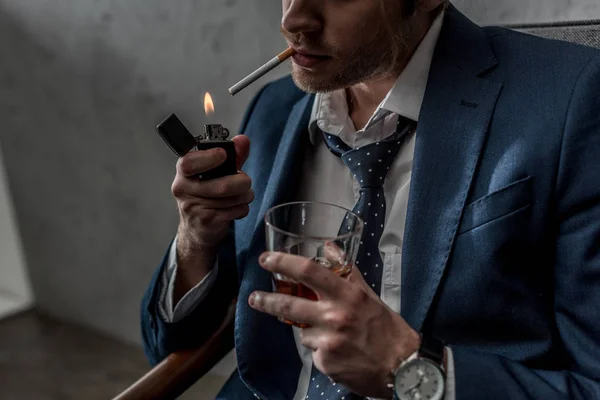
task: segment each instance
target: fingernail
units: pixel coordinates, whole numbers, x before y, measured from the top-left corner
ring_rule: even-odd
[[[275,264],[275,256],[272,254],[268,254],[263,263],[264,263],[265,266],[269,267],[273,267]]]
[[[259,262],[262,264],[264,264],[269,254],[268,252],[264,252],[264,254],[263,252],[259,258]]]
[[[274,254],[269,252],[265,252],[260,256],[259,261],[261,265],[268,267],[274,266],[275,262],[275,258]]]
[[[254,307],[256,303],[260,300],[260,295],[256,293],[252,293],[249,297],[249,302],[250,306]]]

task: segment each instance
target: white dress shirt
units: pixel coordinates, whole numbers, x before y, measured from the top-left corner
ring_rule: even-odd
[[[360,196],[360,187],[349,170],[341,160],[330,152],[321,137],[321,131],[338,136],[353,149],[379,141],[394,133],[399,114],[418,122],[434,50],[442,27],[444,13],[440,13],[392,88],[363,129],[357,131],[349,115],[345,91],[341,90],[329,93],[316,95],[309,126],[309,131],[311,147],[303,160],[301,184],[296,201],[313,201],[336,204],[352,210]],[[396,312],[400,313],[401,267],[404,231],[408,202],[415,142],[415,134],[408,136],[388,173],[383,186],[386,205],[385,227],[379,244],[383,262],[381,300]],[[164,287],[159,306],[163,318],[168,322],[176,322],[190,313],[195,305],[199,303],[213,283],[216,274],[214,270],[173,308],[172,299],[176,270],[176,255],[174,242],[163,279]],[[306,399],[312,366],[312,351],[301,344],[299,328],[293,327],[298,351],[303,364],[294,400]],[[448,370],[446,374],[446,400],[455,400],[454,368],[452,353],[448,348]]]

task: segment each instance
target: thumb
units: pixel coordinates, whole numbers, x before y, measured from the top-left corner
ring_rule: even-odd
[[[350,282],[354,284],[359,286],[369,294],[370,296],[379,300],[379,297],[367,283],[364,279],[363,275],[358,267],[355,264],[352,269],[351,273],[348,278]]]
[[[240,170],[247,159],[249,155],[250,147],[250,142],[249,138],[245,135],[238,135],[232,138],[236,152],[236,161],[237,169]]]

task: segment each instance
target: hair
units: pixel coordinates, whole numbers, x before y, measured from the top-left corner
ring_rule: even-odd
[[[401,0],[403,3],[402,9],[403,15],[410,15],[414,13],[417,7],[418,1],[419,0]],[[445,9],[449,6],[450,0],[444,0],[442,5],[440,6],[444,9]],[[382,0],[381,3],[383,4],[385,0]]]
[[[380,0],[380,9],[383,22],[381,26],[385,32],[391,39],[392,46],[389,50],[392,62],[390,67],[395,67],[399,62],[406,50],[406,46],[405,37],[408,32],[408,26],[406,26],[406,30],[399,30],[399,24],[396,23],[400,19],[405,19],[414,14],[418,0],[399,0],[402,6],[392,5],[393,10],[389,10],[388,0]],[[392,15],[397,15],[398,19],[390,17]]]
[[[404,3],[403,7],[403,11],[404,15],[411,15],[416,10],[417,2],[419,0],[405,0]]]
[[[391,18],[387,18],[388,12],[386,4],[386,0],[380,0],[380,7],[382,15],[384,16],[383,27],[387,33],[391,36],[395,45],[390,51],[391,51],[394,66],[399,62],[403,53],[406,48],[406,44],[404,40],[404,35],[408,32],[399,32],[397,26]],[[409,17],[414,14],[417,8],[419,0],[396,0],[401,2],[402,4],[398,11],[401,13],[400,17],[404,19]],[[445,0],[440,5],[433,13],[441,12],[441,11],[446,10],[450,3],[450,0]]]

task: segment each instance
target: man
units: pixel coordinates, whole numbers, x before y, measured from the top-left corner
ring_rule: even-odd
[[[600,398],[600,95],[600,53],[590,48],[536,38],[500,28],[480,28],[442,0],[283,0],[282,33],[296,50],[292,76],[266,85],[251,103],[235,142],[239,167],[246,172],[204,183],[193,177],[222,163],[226,155],[218,150],[191,153],[180,159],[172,189],[182,216],[178,232],[145,297],[142,309],[143,334],[147,354],[153,365],[174,350],[200,345],[218,326],[230,301],[238,295],[235,332],[238,367],[218,398],[266,399],[439,398],[442,392],[446,399]],[[316,264],[291,255],[265,254],[264,214],[270,207],[293,199],[333,203],[349,208],[365,207],[360,197],[374,188],[384,193],[385,225],[373,228],[379,239],[371,262],[358,265],[348,280]],[[391,145],[399,144],[385,161],[391,164],[381,185],[362,185],[344,153]],[[278,272],[303,282],[318,294],[318,302],[272,293],[271,272]],[[293,328],[278,321],[276,316],[308,323],[310,328]],[[377,274],[377,285],[366,285],[365,273]],[[335,143],[347,149],[336,153]]]

